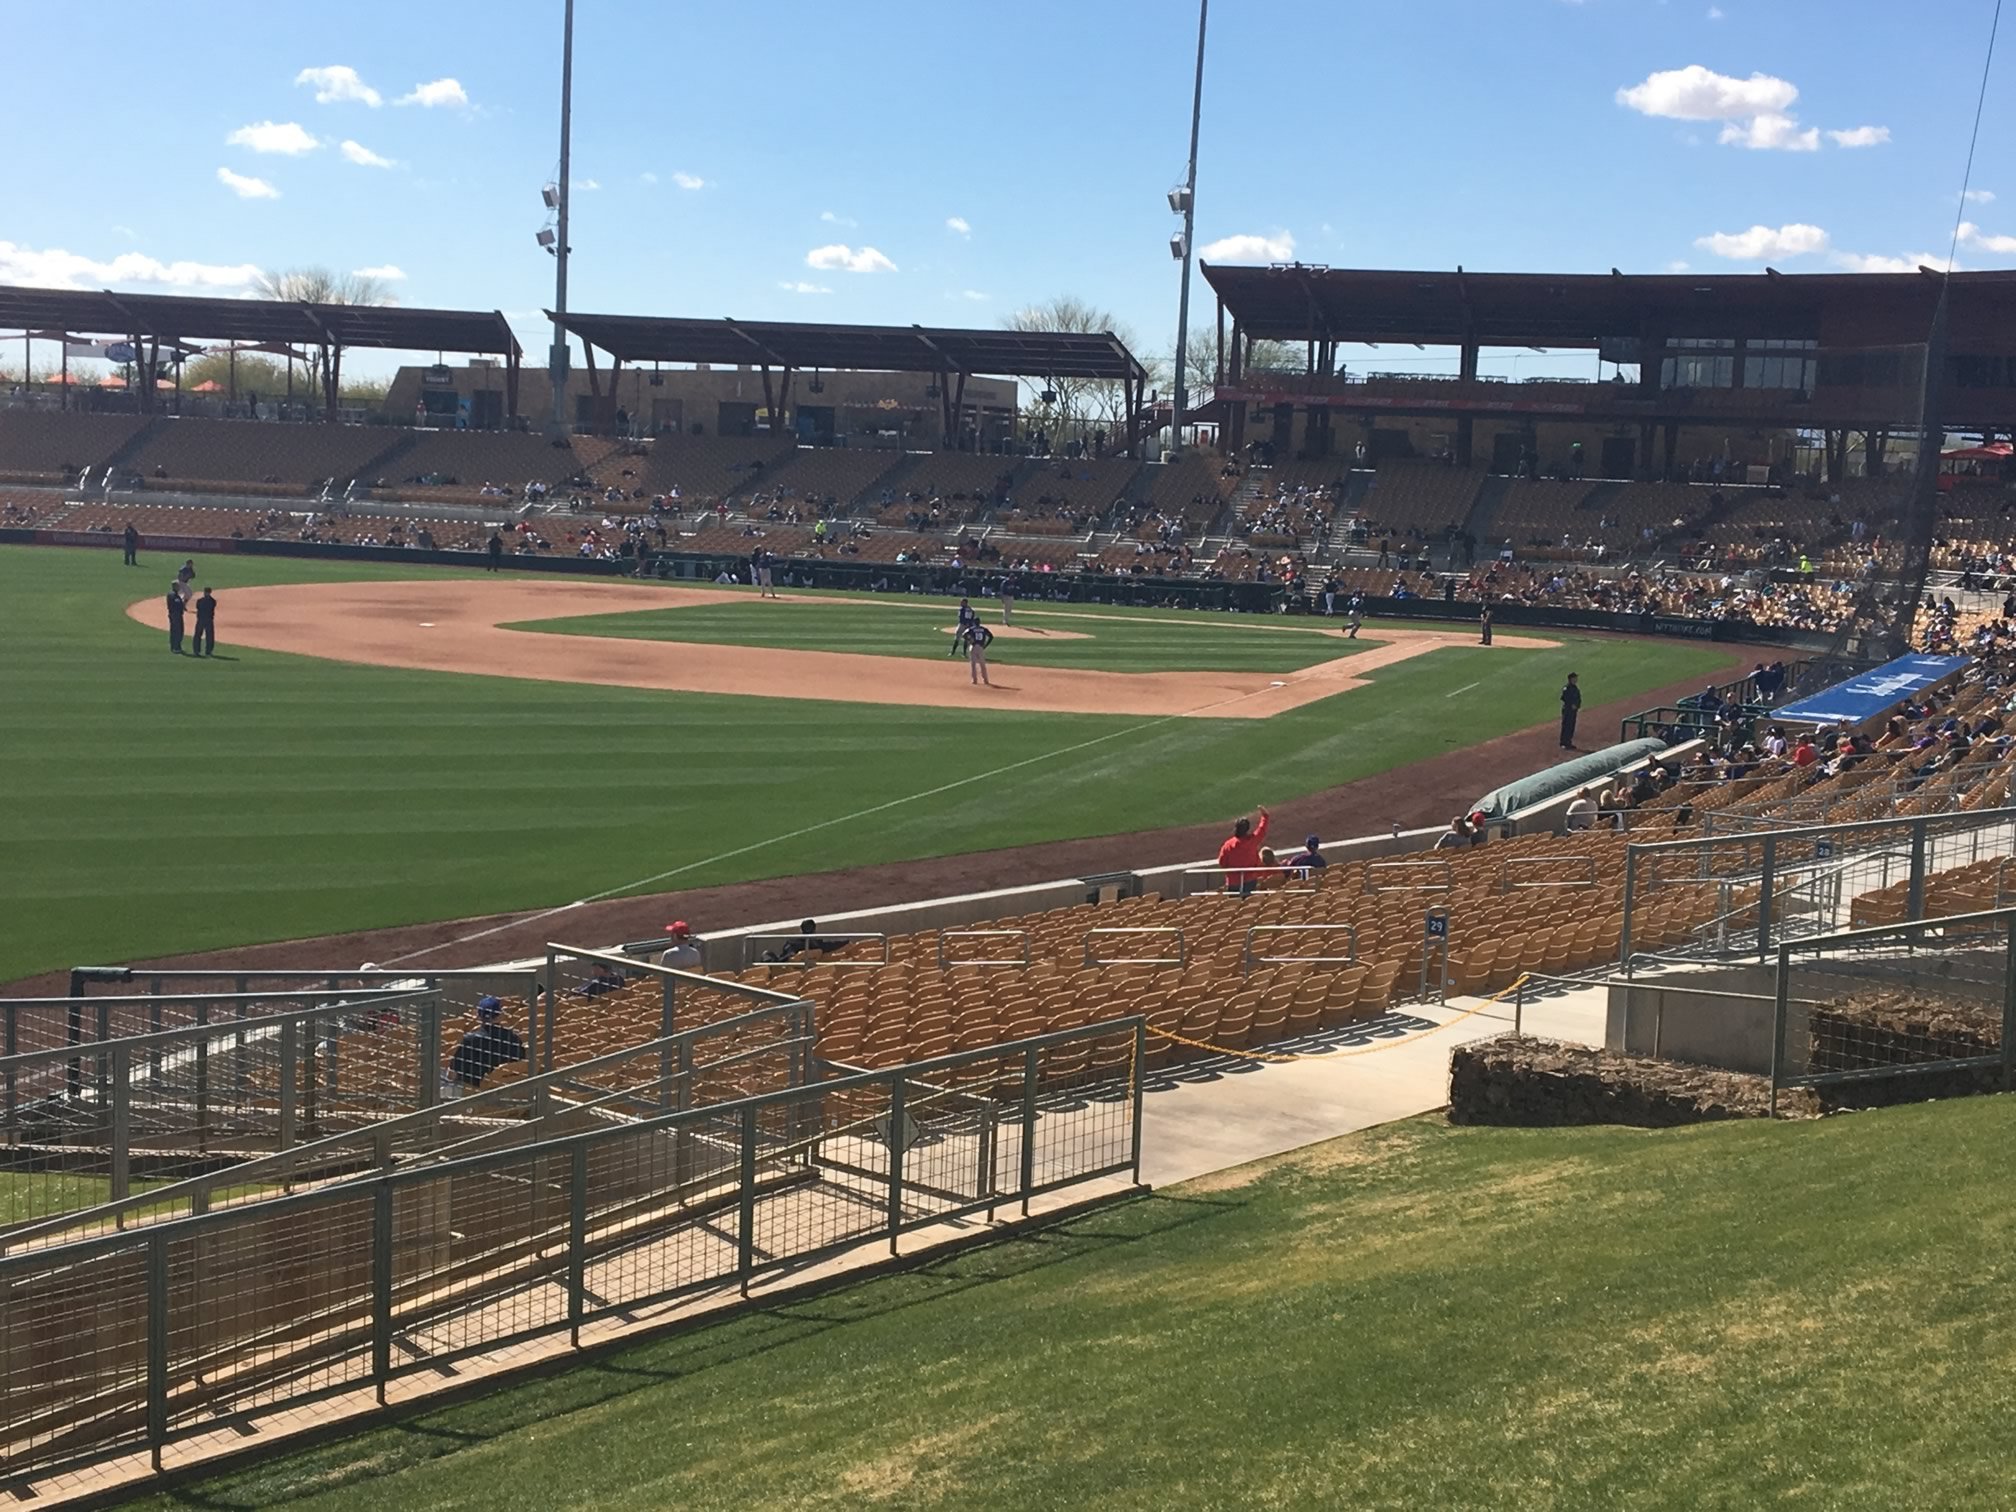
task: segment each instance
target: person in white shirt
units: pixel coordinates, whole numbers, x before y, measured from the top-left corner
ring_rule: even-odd
[[[700,971],[703,963],[701,950],[686,921],[679,920],[666,925],[665,932],[671,942],[660,958],[660,965],[688,971]]]
[[[1565,826],[1568,831],[1586,831],[1594,828],[1598,811],[1593,789],[1585,789],[1571,802],[1566,811]]]

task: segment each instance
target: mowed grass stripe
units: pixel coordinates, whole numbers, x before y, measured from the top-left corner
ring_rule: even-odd
[[[1982,1098],[1799,1125],[1719,1124],[1688,1130],[1456,1130],[1425,1118],[1333,1142],[813,1299],[785,1302],[202,1483],[142,1505],[312,1509],[555,1508],[1086,1507],[1728,1508],[1768,1505],[1956,1507],[2007,1504],[2006,1424],[2016,1404],[2005,1169],[2016,1156],[2016,1098]]]
[[[1383,644],[1367,635],[1355,641],[1312,632],[1317,627],[1303,620],[1298,633],[1254,634],[1255,625],[1274,628],[1268,620],[1210,620],[1031,613],[1017,608],[1015,628],[1040,633],[999,636],[989,650],[990,660],[1004,667],[1024,665],[1137,673],[1168,671],[1294,671]],[[563,618],[513,624],[510,629],[628,639],[844,652],[906,658],[947,658],[957,605],[936,604],[928,616],[903,599],[874,603],[789,598]],[[998,604],[975,601],[989,629],[1001,628]]]
[[[1272,805],[1549,718],[1562,673],[1578,667],[1593,700],[1661,686],[1718,662],[1700,646],[1656,641],[1585,641],[1517,656],[1452,649],[1380,670],[1370,687],[1269,720],[1140,720],[713,697],[363,667],[232,646],[230,591],[247,584],[429,577],[426,569],[229,556],[198,563],[220,594],[220,648],[238,660],[203,664],[169,656],[162,636],[125,618],[126,604],[164,590],[176,561],[125,570],[111,551],[0,548],[0,589],[19,629],[0,667],[0,786],[9,807],[0,842],[0,980],[80,964],[560,904],[665,871],[696,886],[1219,819],[1264,800]],[[713,857],[1110,735],[1123,737],[718,862]],[[1483,686],[1452,701],[1438,695],[1489,675]],[[990,885],[983,859],[970,885]]]

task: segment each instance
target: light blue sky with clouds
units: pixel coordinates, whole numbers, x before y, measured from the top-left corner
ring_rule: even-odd
[[[1503,270],[1827,270],[1906,267],[1947,254],[1993,0],[1313,0],[1216,0],[1207,67],[1196,242],[1210,260]],[[936,0],[747,4],[577,0],[572,296],[575,309],[751,318],[994,325],[1015,307],[1069,292],[1113,311],[1146,351],[1169,349],[1178,297],[1165,192],[1182,177],[1196,17],[1191,0],[1025,0],[1011,7]],[[553,263],[534,243],[557,154],[559,0],[184,7],[115,0],[49,5],[0,0],[12,142],[0,162],[0,282],[228,294],[259,268],[385,269],[402,304],[505,309],[529,352],[544,350]],[[1959,266],[2016,266],[2016,37],[2006,36],[1982,128]]]

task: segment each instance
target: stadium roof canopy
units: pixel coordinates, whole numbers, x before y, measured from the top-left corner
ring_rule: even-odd
[[[174,296],[0,286],[0,328],[146,339],[164,343],[200,340],[505,355],[515,361],[521,353],[503,314],[387,306],[316,304],[236,298]]]
[[[1894,273],[1700,275],[1543,274],[1333,269],[1316,265],[1206,266],[1203,274],[1241,335],[1260,340],[1598,348],[1620,337],[1810,339],[1848,345],[1924,341],[1942,280],[1938,270]],[[2016,270],[1951,274],[1950,328],[1955,347],[2016,351]]]
[[[586,345],[605,351],[618,362],[687,362],[720,365],[759,365],[796,371],[845,370],[1146,382],[1146,371],[1114,334],[773,322],[569,313],[561,323]]]

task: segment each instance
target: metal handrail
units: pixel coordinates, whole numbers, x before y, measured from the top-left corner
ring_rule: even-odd
[[[809,935],[801,932],[753,934],[742,936],[742,970],[760,964],[809,966],[815,964],[811,957],[822,957],[816,964],[851,967],[886,966],[890,963],[889,936],[880,932],[832,932],[820,931]],[[811,941],[839,942],[851,944],[863,941],[880,941],[882,946],[881,958],[873,961],[856,959],[832,960],[829,952],[810,945]],[[797,943],[801,948],[782,961],[760,962],[753,959],[753,945],[769,941]]]
[[[525,1077],[353,1129],[124,1197],[13,1227],[0,1227],[0,1249],[10,1248],[40,1236],[89,1223],[115,1222],[134,1210],[163,1207],[188,1199],[201,1214],[216,1187],[259,1186],[304,1164],[326,1159],[344,1147],[367,1142],[375,1149],[387,1147],[396,1137],[433,1123],[486,1116],[492,1109],[544,1104],[549,1092],[604,1069],[651,1053],[677,1052],[705,1039],[733,1033],[795,1009],[811,1010],[812,1004],[796,1001],[762,1006],[747,1013],[555,1069]],[[606,1091],[601,1098],[567,1105],[570,1112],[591,1109],[601,1102],[639,1095],[637,1089]],[[728,1062],[709,1062],[701,1067],[688,1066],[672,1073],[675,1079],[717,1069]],[[443,1151],[426,1151],[406,1163],[439,1158]]]
[[[1180,926],[1117,926],[1088,929],[1084,937],[1083,967],[1142,965],[1187,966],[1188,955],[1184,928]],[[1176,957],[1094,958],[1092,940],[1095,935],[1133,935],[1154,934],[1175,936],[1177,953]]]
[[[1257,924],[1249,927],[1246,933],[1241,960],[1241,976],[1250,976],[1255,965],[1277,964],[1348,965],[1357,963],[1357,925],[1349,922],[1315,924]],[[1327,956],[1303,957],[1258,957],[1253,953],[1255,936],[1261,933],[1296,933],[1345,931],[1349,935],[1350,953],[1343,957]]]
[[[937,938],[937,954],[939,970],[943,971],[958,967],[999,967],[1013,966],[1028,967],[1032,962],[1031,945],[1029,931],[1020,929],[1005,929],[985,930],[940,928]],[[948,941],[954,939],[981,939],[985,938],[1015,938],[1021,941],[1021,953],[1018,959],[997,960],[991,959],[950,959],[948,952]]]
[[[757,1113],[804,1096],[809,1088],[799,1087],[753,1096],[700,1109],[681,1110],[630,1123],[559,1136],[532,1144],[467,1156],[440,1165],[408,1166],[270,1199],[255,1206],[260,1214],[318,1206],[333,1200],[354,1199],[361,1188],[380,1185],[395,1189],[417,1180],[478,1173],[532,1156],[555,1156],[576,1148],[587,1149],[610,1140],[711,1122],[739,1113]],[[963,1051],[897,1067],[871,1069],[816,1084],[821,1094],[850,1092],[897,1079],[913,1080],[973,1063],[995,1063],[1015,1055],[1085,1038],[1101,1038],[1145,1024],[1143,1015],[1130,1015],[1103,1022]],[[49,1248],[0,1255],[0,1283],[13,1271],[60,1261],[71,1263],[134,1246],[137,1237],[131,1232],[92,1236]],[[149,1227],[144,1237],[172,1243],[230,1222],[248,1210],[235,1207],[173,1219]]]
[[[0,1056],[0,1074],[29,1071],[46,1063],[105,1057],[117,1051],[157,1050],[189,1041],[206,1042],[277,1030],[291,1023],[355,1009],[408,1003],[423,1004],[433,996],[433,991],[410,992],[370,989],[363,993],[336,994],[335,1000],[318,1006],[253,1018],[230,1018],[103,1040],[91,1040]],[[78,1004],[78,999],[20,1000],[21,1002]],[[299,1002],[302,994],[284,994],[289,1001]],[[211,996],[199,1001],[218,1001]]]
[[[1365,894],[1372,895],[1385,891],[1397,892],[1454,891],[1453,869],[1448,860],[1431,859],[1368,862],[1365,869]],[[1375,884],[1375,876],[1382,868],[1388,870],[1403,870],[1414,874],[1425,869],[1439,870],[1441,878],[1439,882],[1419,885],[1403,884],[1383,887]]]

